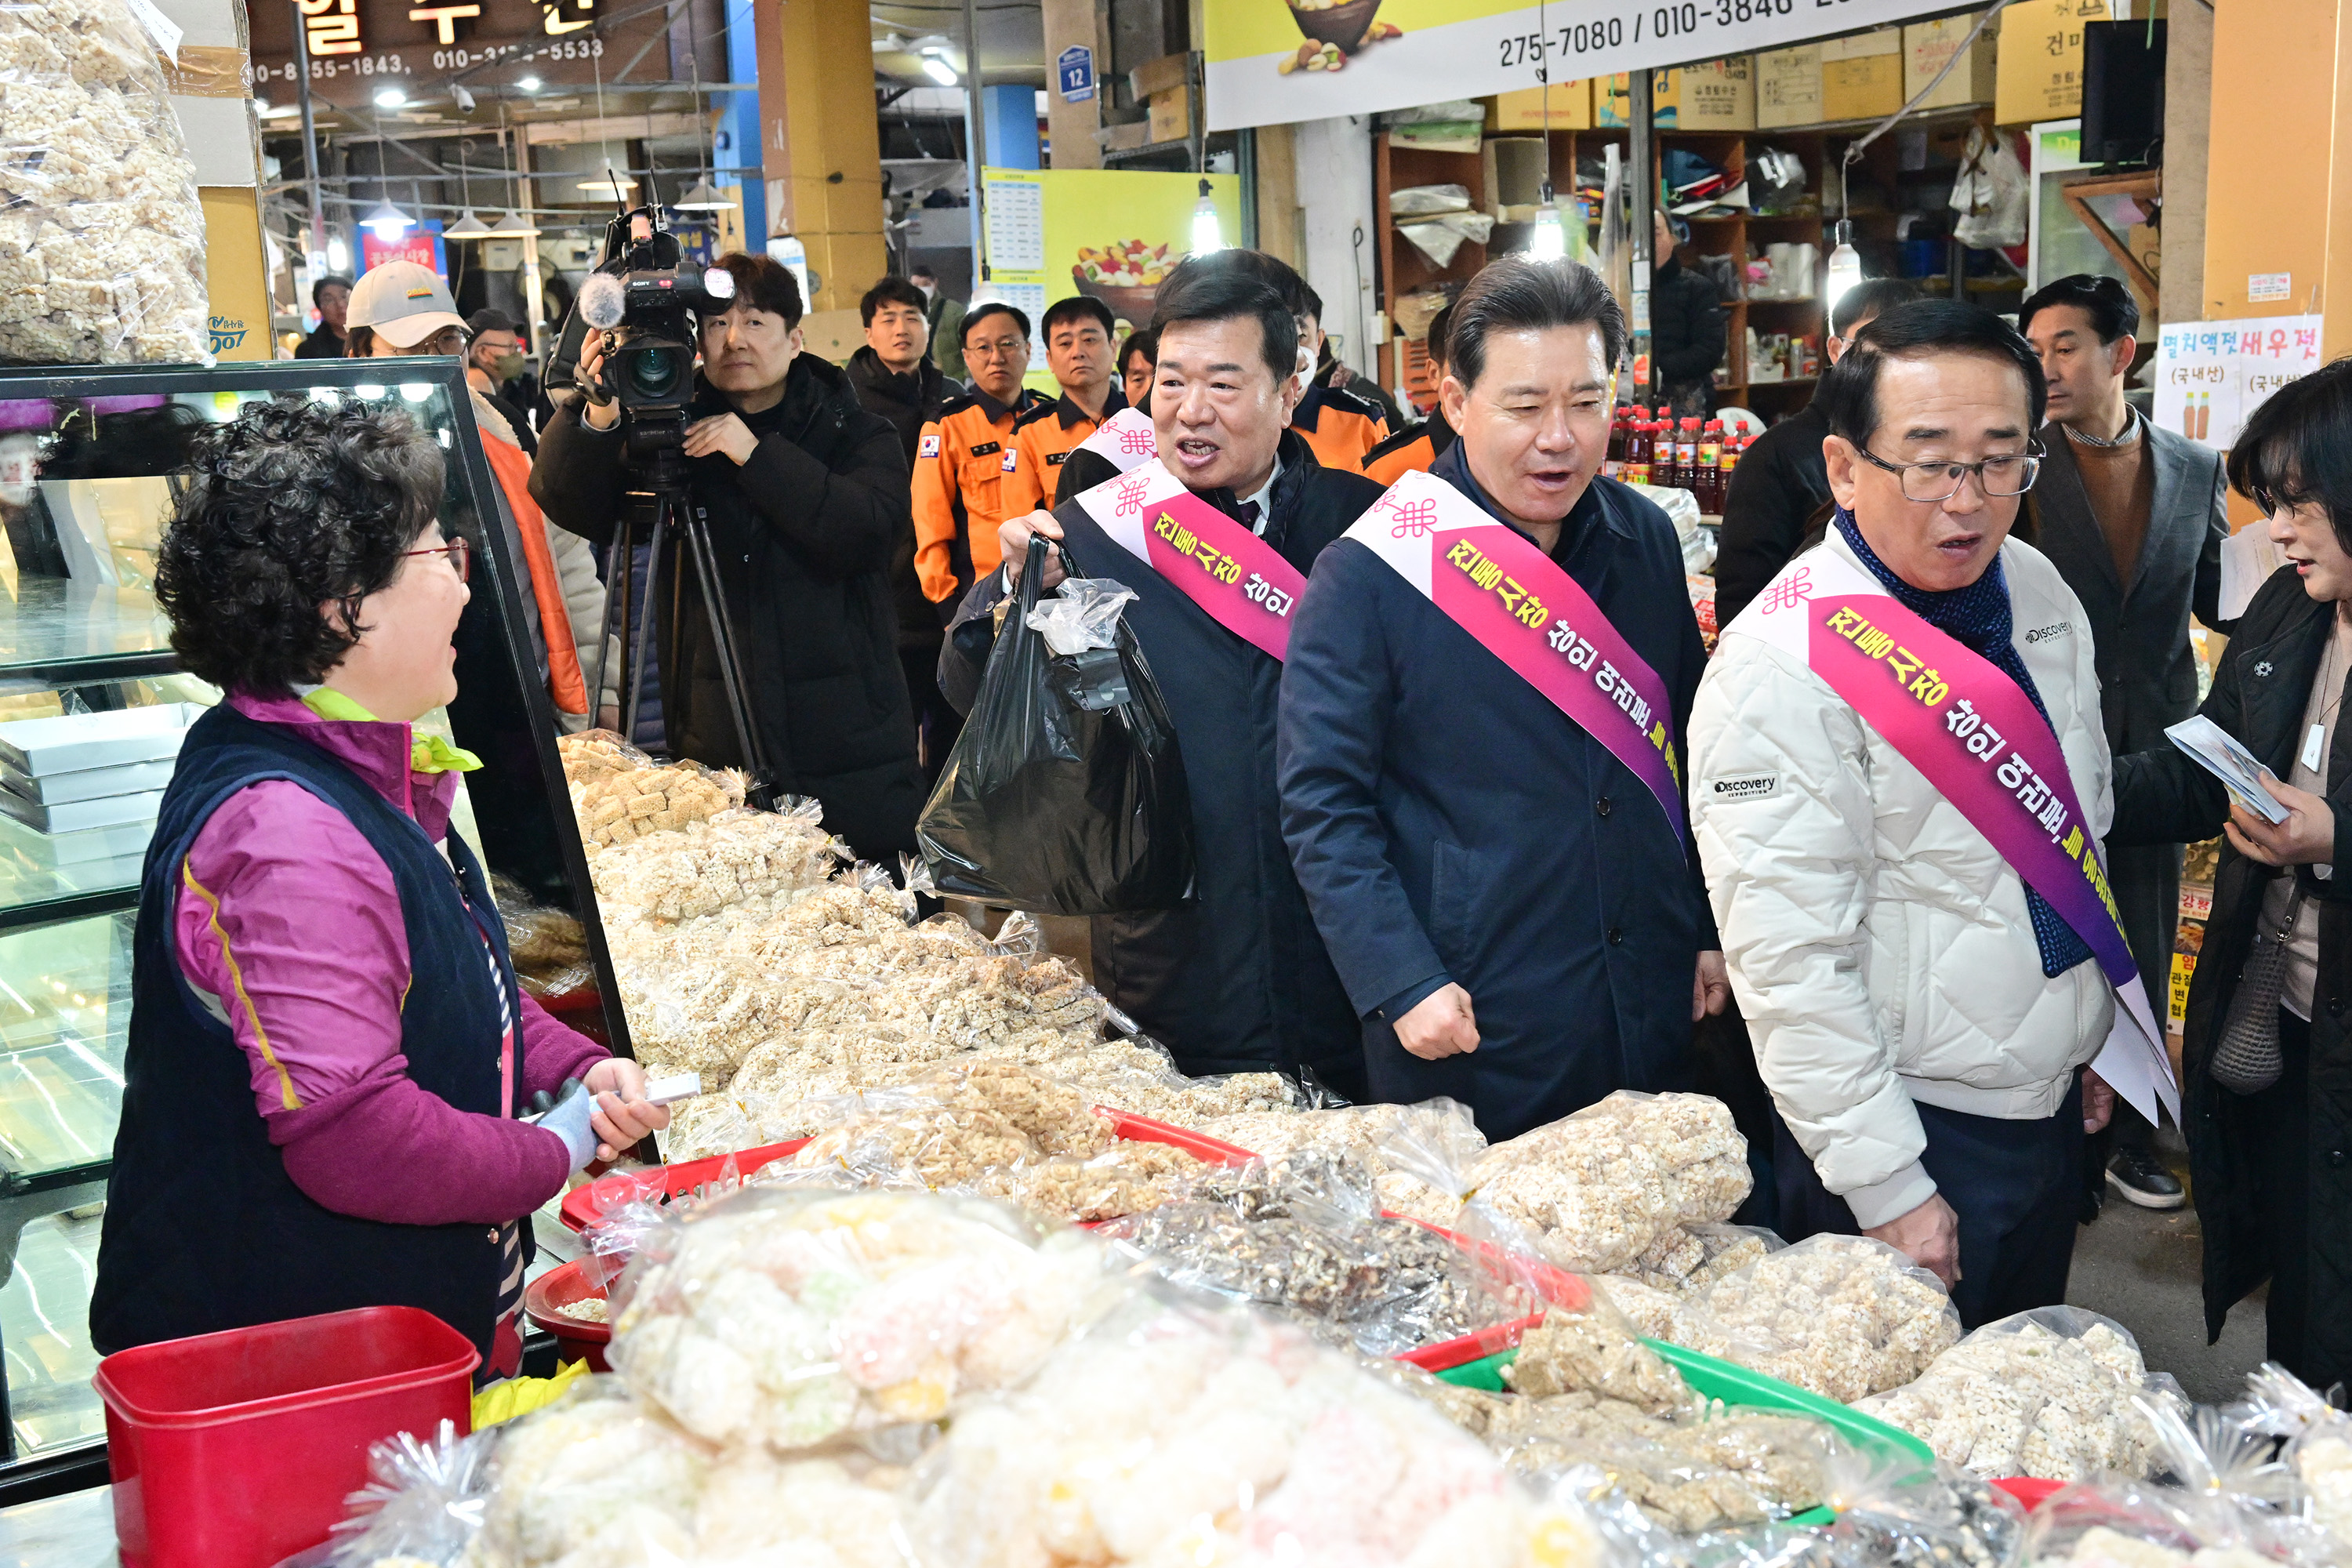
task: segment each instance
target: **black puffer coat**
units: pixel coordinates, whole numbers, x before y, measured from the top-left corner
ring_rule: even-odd
[[[847,839],[862,858],[883,860],[913,848],[922,789],[889,577],[893,550],[910,527],[909,476],[898,435],[887,421],[864,410],[842,370],[805,353],[794,361],[780,404],[743,419],[760,444],[741,468],[721,453],[688,462],[693,502],[707,521],[746,679],[751,720],[761,731],[778,791],[816,796],[827,826]],[[671,751],[712,766],[743,765],[747,759],[732,721],[698,577],[676,557],[662,563],[658,653]],[[601,545],[626,513],[620,433],[593,431],[565,409],[545,431],[530,489],[550,519]],[[698,380],[694,418],[734,411],[722,396]]]
[[[2239,1097],[2214,1081],[2208,1066],[2250,951],[2268,886],[2280,872],[2221,846],[2211,910],[2188,1000],[2183,1052],[2183,1120],[2191,1152],[2191,1186],[2203,1238],[2204,1296],[2209,1333],[2217,1339],[2229,1309],[2273,1275],[2284,1236],[2277,1209],[2258,1198],[2253,1173],[2270,1164],[2264,1155],[2298,1131],[2304,1136],[2307,1232],[2301,1249],[2306,1278],[2303,1352],[2284,1355],[2295,1373],[2323,1389],[2352,1371],[2352,737],[2337,707],[2324,795],[2336,813],[2335,877],[2326,880],[2304,874],[2306,896],[2319,900],[2319,947],[2311,1028],[2308,1089],[2300,1106],[2284,1107],[2278,1096]],[[2295,573],[2281,570],[2263,584],[2239,621],[2200,712],[2241,742],[2279,778],[2287,778],[2302,742],[2303,718],[2337,606],[2310,600]],[[2108,843],[2195,843],[2221,834],[2229,802],[2220,783],[2177,748],[2167,747],[2116,758],[2115,822]]]
[[[844,368],[863,408],[888,421],[898,433],[910,472],[922,425],[938,417],[950,384],[929,358],[919,361],[913,371],[892,373],[869,345],[856,352]],[[916,543],[910,511],[905,531],[893,553],[890,571],[899,624],[899,645],[902,650],[936,654],[941,637],[937,610],[924,594],[914,563]]]

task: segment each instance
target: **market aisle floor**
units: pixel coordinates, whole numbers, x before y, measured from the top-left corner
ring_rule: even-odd
[[[2200,1277],[2201,1250],[2194,1210],[2156,1211],[2136,1207],[2116,1195],[2111,1185],[2106,1205],[2097,1222],[2079,1228],[2068,1295],[2069,1301],[2113,1319],[2132,1331],[2149,1368],[2172,1373],[2198,1403],[2221,1403],[2244,1396],[2244,1376],[2262,1363],[2264,1351],[2263,1304],[2260,1292],[2231,1310],[2218,1344],[2206,1345]]]

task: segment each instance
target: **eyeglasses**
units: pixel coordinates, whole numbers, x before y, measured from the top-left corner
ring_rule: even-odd
[[[1015,337],[988,342],[976,342],[966,345],[965,353],[968,358],[1011,358],[1018,355],[1025,357],[1029,346],[1026,340]]]
[[[1981,493],[1989,499],[2004,499],[2022,494],[2032,487],[2044,454],[2037,444],[2030,443],[2026,453],[1997,455],[1973,463],[1933,462],[1897,464],[1884,460],[1862,446],[1855,448],[1859,456],[1879,468],[1897,475],[1906,499],[1917,503],[1938,503],[1957,496],[1969,476],[1976,477]]]
[[[440,546],[404,552],[404,558],[436,555],[446,555],[462,584],[469,584],[472,548],[469,541],[462,537],[451,539]]]

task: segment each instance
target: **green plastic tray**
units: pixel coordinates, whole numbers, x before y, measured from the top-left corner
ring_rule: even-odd
[[[1809,1417],[1824,1422],[1856,1447],[1867,1450],[1896,1450],[1925,1465],[1932,1465],[1935,1455],[1927,1444],[1912,1435],[1843,1404],[1736,1364],[1658,1340],[1649,1338],[1643,1342],[1676,1370],[1693,1389],[1706,1398],[1725,1404]],[[1458,1385],[1494,1392],[1507,1391],[1500,1369],[1517,1357],[1513,1347],[1436,1373],[1440,1378]],[[1828,1524],[1835,1518],[1833,1510],[1824,1506],[1791,1517],[1787,1522],[1799,1525]]]

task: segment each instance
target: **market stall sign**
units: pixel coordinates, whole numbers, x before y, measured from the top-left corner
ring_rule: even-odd
[[[1551,0],[1538,6],[1510,0],[1204,0],[1207,126],[1215,131],[1373,112],[1524,89],[1540,85],[1547,71],[1559,82],[1691,63],[1879,26],[1951,8],[1950,0],[1678,0],[1662,5],[1623,0]]]
[[[2220,451],[2232,447],[2247,419],[2280,387],[2320,367],[2322,317],[2313,314],[2164,324],[2158,331],[2154,423]]]
[[[1093,56],[1090,48],[1082,45],[1073,45],[1061,52],[1057,58],[1057,70],[1061,95],[1066,102],[1077,102],[1094,100],[1097,94]]]
[[[292,23],[299,14],[305,32],[313,96],[335,107],[367,108],[382,88],[455,76],[478,86],[531,74],[551,87],[602,82],[606,88],[667,80],[672,71],[665,7],[625,6],[614,0],[295,0],[292,5],[255,5],[249,15],[255,91],[279,101],[290,96],[298,68]],[[695,0],[694,8],[707,39],[722,37],[718,6],[712,0]]]

